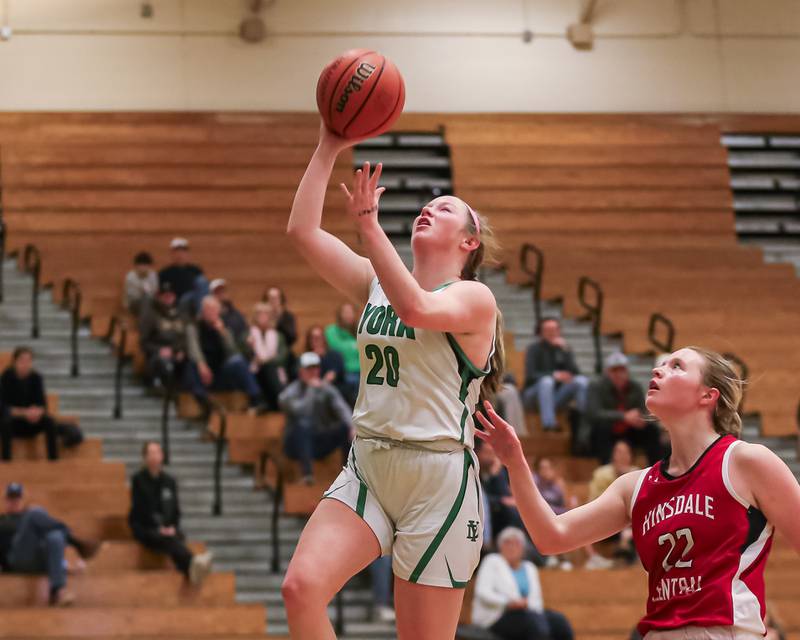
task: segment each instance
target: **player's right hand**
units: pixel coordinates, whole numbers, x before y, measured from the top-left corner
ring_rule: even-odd
[[[484,401],[485,416],[480,410],[475,414],[484,430],[476,430],[476,437],[491,445],[500,461],[507,466],[522,452],[522,446],[513,427],[498,415],[489,401]]]

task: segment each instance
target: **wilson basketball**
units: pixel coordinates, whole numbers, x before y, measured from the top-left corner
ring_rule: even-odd
[[[358,138],[378,135],[390,129],[402,111],[405,97],[404,81],[398,69],[389,59],[377,52],[366,49],[356,49],[345,52],[326,66],[319,77],[316,94],[318,108],[328,128],[339,135],[348,138]]]

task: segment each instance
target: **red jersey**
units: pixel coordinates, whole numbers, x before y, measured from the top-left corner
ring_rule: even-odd
[[[737,495],[730,481],[729,466],[731,452],[741,442],[732,436],[720,436],[687,472],[677,477],[668,474],[668,458],[642,472],[632,495],[632,529],[635,546],[648,576],[649,590],[646,614],[637,628],[643,637],[649,630],[663,630],[691,626],[731,626],[742,633],[765,634],[765,598],[764,569],[772,541],[773,528],[762,513]]]

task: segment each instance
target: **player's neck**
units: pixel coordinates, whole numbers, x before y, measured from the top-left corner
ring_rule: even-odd
[[[668,472],[673,475],[679,475],[689,470],[703,453],[720,435],[710,429],[706,416],[696,416],[698,417],[684,419],[672,426],[667,427],[670,434],[671,446],[670,462]]]
[[[421,287],[427,291],[431,291],[444,284],[456,281],[460,279],[460,273],[441,259],[441,256],[435,256],[415,255],[412,275]]]

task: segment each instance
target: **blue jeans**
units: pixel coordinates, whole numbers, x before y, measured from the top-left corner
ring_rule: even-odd
[[[8,556],[9,564],[14,571],[24,573],[47,573],[52,594],[65,586],[67,573],[64,553],[70,537],[69,529],[62,523],[49,516],[45,510],[40,508],[31,508],[25,512],[14,536]]]
[[[569,383],[559,383],[551,376],[543,376],[533,385],[525,389],[522,396],[523,404],[528,411],[533,411],[538,408],[544,429],[551,429],[556,427],[556,411],[566,405],[574,398],[576,402],[577,409],[582,413],[585,409],[587,392],[589,381],[587,377],[582,375],[576,375]]]
[[[261,389],[247,362],[241,355],[238,354],[230,357],[218,371],[214,372],[214,378],[210,387],[206,389],[201,380],[197,364],[189,361],[184,368],[184,387],[197,398],[202,401],[206,400],[209,391],[241,391],[247,394],[252,405],[258,405],[262,400]]]
[[[372,582],[373,599],[375,604],[379,606],[391,606],[392,602],[391,589],[393,575],[392,570],[392,556],[382,556],[373,561],[369,566]]]
[[[287,426],[284,444],[284,449],[287,456],[299,462],[304,475],[311,476],[313,472],[313,460],[324,458],[338,448],[342,451],[343,465],[349,451],[349,427],[345,424],[341,424],[333,428],[325,429],[316,429],[313,419],[307,417],[287,416]]]

